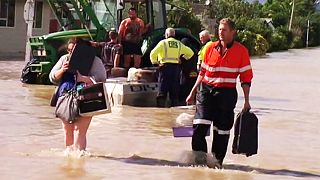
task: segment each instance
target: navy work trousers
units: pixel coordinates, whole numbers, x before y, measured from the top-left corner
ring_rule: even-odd
[[[157,106],[160,107],[165,107],[166,103],[167,95],[169,92],[169,97],[171,102],[171,106],[177,106],[179,102],[179,93],[180,79],[180,75],[181,69],[180,64],[171,64],[167,63],[167,64],[162,65],[159,70],[159,74],[158,81],[160,85],[159,87],[159,91],[157,97]]]
[[[230,131],[233,125],[234,121],[234,109],[236,105],[237,99],[237,92],[236,88],[221,88],[213,87],[204,83],[202,83],[200,88],[197,94],[196,101],[196,111],[195,118],[193,124],[194,130],[192,138],[192,150],[197,151],[207,152],[207,143],[205,137],[212,123],[213,126],[213,133],[212,152],[220,163],[221,165],[226,155],[227,150]]]

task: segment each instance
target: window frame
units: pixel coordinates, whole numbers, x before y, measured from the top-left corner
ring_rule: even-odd
[[[34,14],[33,25],[33,29],[42,29],[43,27],[43,16],[44,12],[43,14],[44,8],[44,1],[42,0],[35,0],[34,3],[35,3],[34,6],[35,4],[34,10]],[[41,20],[40,27],[36,27],[37,9],[35,9],[39,6],[36,6],[36,2],[37,3],[41,2],[42,4],[41,16]]]
[[[11,29],[16,27],[16,23],[17,11],[16,4],[16,0],[8,0],[8,2],[12,1],[14,4],[14,15],[13,19],[14,21],[13,26],[8,26],[8,21],[9,17],[8,19],[9,10],[9,6],[7,6],[7,12],[8,10],[7,14],[7,17],[5,18],[0,18],[1,19],[6,20],[6,26],[0,26],[0,29]]]

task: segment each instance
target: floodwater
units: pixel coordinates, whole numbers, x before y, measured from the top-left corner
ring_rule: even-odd
[[[194,110],[171,108],[172,109],[141,108],[124,106],[113,108],[113,113],[94,117],[88,132],[88,150],[91,155],[79,158],[75,156],[64,156],[63,134],[60,121],[53,116],[54,109],[48,105],[54,86],[26,85],[19,82],[20,71],[24,65],[24,61],[0,61],[0,120],[1,124],[0,137],[0,179],[92,179],[96,180],[105,179],[230,179],[240,180],[269,179],[320,179],[320,120],[320,108],[319,104],[320,84],[320,48],[296,50],[269,54],[262,58],[253,58],[252,63],[255,75],[252,87],[251,96],[252,111],[256,113],[259,119],[259,154],[251,157],[232,154],[230,143],[223,171],[202,167],[182,166],[181,159],[185,158],[190,150],[190,138],[173,138],[171,127],[175,125],[175,119],[182,112],[192,114]],[[240,97],[237,105],[236,112],[241,109],[243,102],[241,88],[238,87]]]

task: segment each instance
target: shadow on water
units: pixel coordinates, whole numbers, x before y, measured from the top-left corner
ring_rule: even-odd
[[[286,176],[299,177],[309,177],[320,178],[320,174],[317,174],[305,172],[292,170],[283,169],[275,170],[266,169],[254,167],[248,166],[239,165],[235,164],[226,164],[228,165],[224,165],[224,168],[228,170],[236,170],[246,172],[250,172],[255,171],[261,174],[276,175]]]
[[[252,112],[256,114],[257,115],[262,115],[260,116],[264,115],[269,114],[276,112],[280,112],[280,113],[284,112],[291,113],[298,113],[302,111],[298,110],[285,109],[277,108],[263,108],[257,107],[252,110],[249,111]]]
[[[130,157],[116,157],[100,155],[92,155],[89,157],[100,158],[101,158],[109,160],[119,161],[124,163],[140,165],[161,166],[182,167],[197,167],[199,166],[189,164],[184,162],[174,161],[165,160],[152,158],[137,156],[139,155],[134,155]],[[320,174],[317,174],[299,171],[283,169],[276,170],[266,169],[254,167],[235,164],[225,164],[227,165],[223,165],[223,169],[228,170],[232,170],[246,172],[256,172],[261,174],[274,175],[280,176],[299,177],[320,178]]]

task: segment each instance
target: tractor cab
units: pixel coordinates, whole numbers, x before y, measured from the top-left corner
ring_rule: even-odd
[[[146,24],[150,24],[152,28],[151,30],[157,29],[161,29],[166,27],[166,8],[164,0],[94,0],[90,1],[62,0],[50,0],[49,4],[55,15],[58,21],[62,31],[78,29],[104,29],[108,31],[113,29],[118,31],[119,25],[123,19],[127,18],[129,8],[133,7],[137,9],[138,15],[144,22]]]
[[[163,0],[117,0],[117,24],[120,25],[120,24],[123,19],[127,18],[128,14],[128,10],[132,7],[136,8],[137,9],[138,17],[143,20],[145,24],[150,24],[152,28],[152,30],[157,29],[165,28],[166,26],[166,18],[165,1]]]

